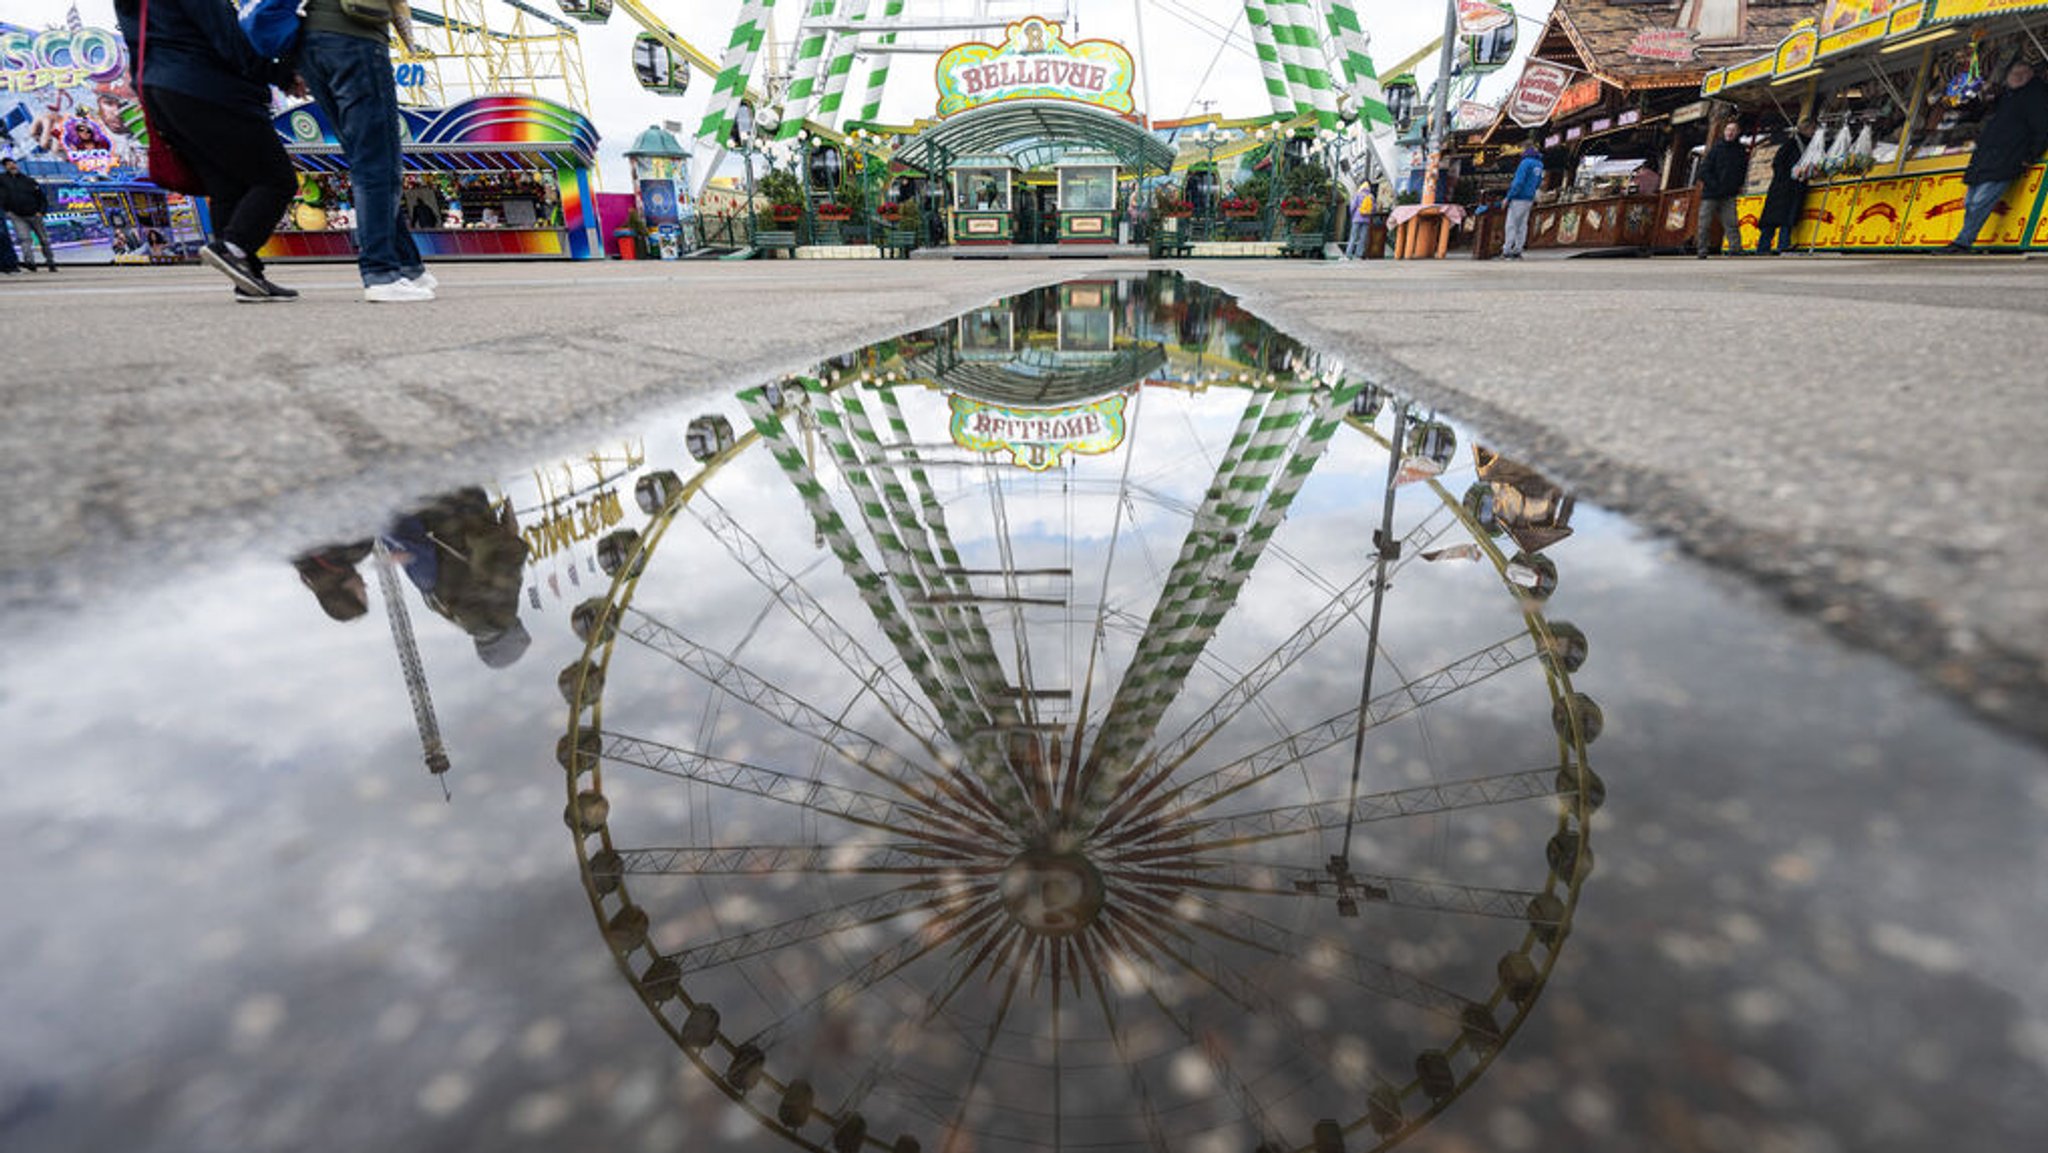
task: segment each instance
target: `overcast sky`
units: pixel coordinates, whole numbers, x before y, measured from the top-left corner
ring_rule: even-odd
[[[1231,0],[1143,0],[1144,37],[1139,37],[1137,6],[1128,0],[993,0],[992,10],[1015,17],[1035,12],[1054,17],[1069,9],[1078,15],[1069,36],[1115,39],[1134,49],[1140,69],[1138,99],[1157,118],[1168,119],[1210,111],[1227,116],[1250,116],[1265,110],[1265,97],[1240,4]],[[580,26],[595,121],[603,138],[602,174],[607,187],[624,187],[623,147],[647,124],[673,120],[695,129],[711,85],[698,77],[685,97],[660,97],[640,90],[629,70],[630,43],[639,26],[617,11],[606,26]],[[1430,0],[1356,0],[1356,7],[1372,41],[1372,53],[1382,73],[1430,41],[1442,28],[1443,10]],[[674,31],[713,58],[721,56],[741,0],[645,0],[648,6],[669,20]],[[883,118],[899,124],[930,113],[937,97],[930,75],[935,56],[900,56],[893,66]],[[71,0],[6,0],[6,20],[31,26],[62,21]],[[965,17],[975,9],[974,0],[912,0],[910,10]],[[776,16],[777,35],[785,44],[793,37],[804,0],[779,0]],[[1553,0],[1521,0],[1524,50]],[[113,26],[112,0],[81,0],[77,5],[86,23]],[[1516,71],[1512,66],[1481,90],[1483,99],[1495,100]],[[487,0],[491,20],[509,23],[511,10],[495,0]],[[1432,60],[1417,70],[1426,85],[1436,66]],[[992,35],[960,33],[954,40],[993,39]],[[535,7],[554,12],[553,0],[530,0]],[[863,72],[857,66],[850,91],[858,92]],[[872,0],[877,13],[885,0]]]

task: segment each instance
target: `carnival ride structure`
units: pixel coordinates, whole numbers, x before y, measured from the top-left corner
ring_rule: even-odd
[[[741,394],[748,432],[716,414],[691,422],[692,477],[664,470],[640,482],[651,520],[599,549],[612,586],[571,614],[584,654],[561,671],[566,818],[594,915],[620,970],[662,1028],[716,1088],[798,1147],[839,1153],[1035,1149],[1383,1150],[1414,1134],[1477,1082],[1532,1011],[1570,932],[1605,786],[1586,760],[1602,714],[1570,681],[1588,655],[1584,634],[1544,613],[1558,571],[1539,550],[1568,536],[1569,501],[1539,476],[1480,449],[1471,487],[1455,493],[1456,429],[1252,322],[1214,291],[1165,278],[1109,278],[1048,288]]]

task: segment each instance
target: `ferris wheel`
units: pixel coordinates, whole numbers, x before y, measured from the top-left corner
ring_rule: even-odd
[[[1533,1009],[1569,934],[1605,789],[1586,759],[1602,715],[1570,680],[1588,654],[1584,634],[1545,615],[1570,505],[1536,473],[1481,448],[1462,464],[1454,427],[1337,371],[1192,286],[1140,300],[1125,281],[1054,289],[739,395],[751,430],[708,416],[689,430],[696,473],[654,472],[639,485],[651,521],[600,549],[614,584],[573,614],[586,652],[561,673],[568,826],[603,939],[654,1018],[718,1089],[799,1147],[849,1153],[1064,1148],[1267,1151],[1387,1148],[1419,1130],[1478,1080]]]

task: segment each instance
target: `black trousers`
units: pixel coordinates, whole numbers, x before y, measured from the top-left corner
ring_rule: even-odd
[[[212,225],[218,238],[232,243],[253,257],[272,235],[297,191],[297,177],[265,107],[226,105],[147,85],[142,92],[153,124],[205,183]]]

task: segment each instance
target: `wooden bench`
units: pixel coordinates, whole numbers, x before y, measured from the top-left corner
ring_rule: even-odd
[[[879,245],[885,257],[892,256],[907,259],[913,249],[917,248],[917,236],[915,230],[902,228],[889,228],[884,231],[882,243]]]
[[[1285,243],[1284,254],[1289,257],[1300,257],[1312,259],[1324,259],[1325,234],[1320,232],[1297,232],[1289,235]]]
[[[838,222],[821,220],[813,224],[811,244],[818,246],[838,247],[845,243],[842,224]]]
[[[797,246],[796,235],[793,230],[762,230],[755,233],[752,246],[764,256],[771,256],[777,251],[787,252],[793,256]]]

